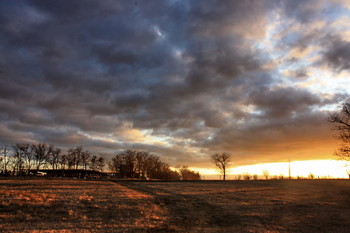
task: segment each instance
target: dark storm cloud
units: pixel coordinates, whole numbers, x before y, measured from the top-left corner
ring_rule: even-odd
[[[323,56],[322,63],[327,65],[337,71],[348,70],[350,69],[350,43],[346,41],[344,41],[338,38],[328,38],[327,45],[323,54]]]
[[[307,112],[309,107],[315,106],[321,104],[321,98],[305,90],[297,89],[293,88],[289,88],[267,89],[263,88],[252,92],[249,101],[257,107],[257,110],[260,110],[264,116],[272,119],[291,116],[294,111],[294,114],[298,113]]]
[[[332,7],[332,3],[328,2],[330,1],[320,0],[305,1],[303,0],[296,0],[290,1],[286,0],[284,1],[280,1],[281,6],[282,5],[286,15],[287,16],[302,22],[307,23],[311,21],[316,18],[318,18],[324,14],[325,9]]]
[[[278,75],[263,68],[270,56],[256,46],[256,41],[265,37],[271,11],[280,9],[290,18],[295,17],[306,23],[317,17],[321,4],[304,4],[300,1],[114,1],[29,1],[4,1],[0,3],[0,51],[3,56],[0,60],[0,115],[2,132],[0,142],[6,143],[43,141],[65,147],[83,145],[95,151],[105,151],[109,153],[127,148],[150,150],[164,155],[172,162],[198,161],[201,155],[217,150],[230,148],[234,141],[243,141],[250,137],[257,140],[271,130],[295,121],[295,114],[308,115],[316,107],[324,104],[319,96],[304,89],[281,87]],[[323,55],[328,64],[341,69],[349,69],[346,55],[349,47],[345,44],[333,44]],[[151,136],[168,137],[174,140],[165,145],[126,140],[123,134],[131,129],[152,131]],[[310,37],[287,47],[303,47],[314,38]],[[248,122],[252,122],[262,132],[253,137]],[[247,111],[246,106],[255,106],[256,113]]]
[[[30,133],[23,132],[19,130],[14,130],[10,128],[5,124],[0,124],[0,135],[2,144],[7,145],[11,145],[15,143],[31,143],[35,142],[35,140]]]

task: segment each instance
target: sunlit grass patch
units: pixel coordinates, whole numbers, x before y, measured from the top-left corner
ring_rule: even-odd
[[[145,232],[288,232],[313,232],[318,229],[326,229],[325,232],[341,232],[350,226],[350,183],[346,180],[301,180],[247,181],[212,182],[208,181],[194,182],[123,182],[68,180],[0,180],[0,229],[6,232]]]

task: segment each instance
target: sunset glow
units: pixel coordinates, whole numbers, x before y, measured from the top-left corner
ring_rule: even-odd
[[[25,1],[1,1],[0,51],[3,57],[0,61],[0,145],[13,145],[17,143],[35,144],[41,142],[54,145],[66,152],[73,147],[82,146],[93,154],[103,154],[108,161],[117,153],[129,149],[155,154],[172,167],[190,166],[207,176],[215,173],[209,155],[224,152],[231,154],[233,166],[229,176],[240,173],[261,174],[263,170],[269,170],[272,176],[286,175],[286,160],[291,159],[292,177],[307,176],[311,173],[318,177],[347,177],[339,162],[334,161],[334,152],[339,145],[334,127],[326,120],[330,113],[338,111],[341,103],[349,100],[350,72],[350,5],[346,0],[328,1],[319,0],[309,1],[278,0],[274,1],[181,1],[175,0],[153,1],[93,1],[84,5],[84,1],[77,1],[75,7],[69,7],[70,2]]]
[[[307,161],[292,161],[290,164],[291,178],[295,179],[300,178],[309,178],[311,173],[315,178],[320,178],[324,179],[331,178],[349,178],[348,172],[350,172],[349,162],[344,161],[332,160],[309,160]],[[242,166],[235,167],[228,169],[228,179],[237,179],[238,175],[241,175],[240,179],[243,179],[243,175],[248,174],[252,176],[257,174],[259,179],[265,179],[263,172],[268,170],[268,175],[269,179],[280,179],[282,175],[285,180],[289,177],[289,162],[282,162],[280,163],[270,163],[258,164]],[[192,168],[192,169],[200,172],[205,179],[220,179],[221,174],[217,170],[213,169],[208,169]]]
[[[191,233],[230,232],[350,232],[350,0],[50,0],[0,0],[0,232],[182,232]]]

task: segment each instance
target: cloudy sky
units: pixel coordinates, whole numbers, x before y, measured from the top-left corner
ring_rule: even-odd
[[[328,112],[336,109],[341,100],[346,100],[350,93],[350,2],[345,0],[323,1],[292,0],[288,1],[261,0],[251,1],[188,1],[184,0],[152,1],[117,1],[111,0],[97,1],[25,1],[16,0],[0,2],[0,144],[45,142],[65,148],[81,145],[94,152],[112,153],[129,148],[157,153],[166,161],[173,165],[208,166],[210,153],[225,151],[231,153],[236,164],[241,165],[268,162],[333,158],[333,151],[336,145],[332,128],[326,120]]]

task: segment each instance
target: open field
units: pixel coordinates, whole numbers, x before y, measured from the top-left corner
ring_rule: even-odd
[[[0,179],[0,231],[7,232],[349,232],[350,226],[350,180],[284,180],[262,181],[229,181],[225,182],[215,181],[185,182],[130,182],[92,181],[57,179],[9,179]]]

